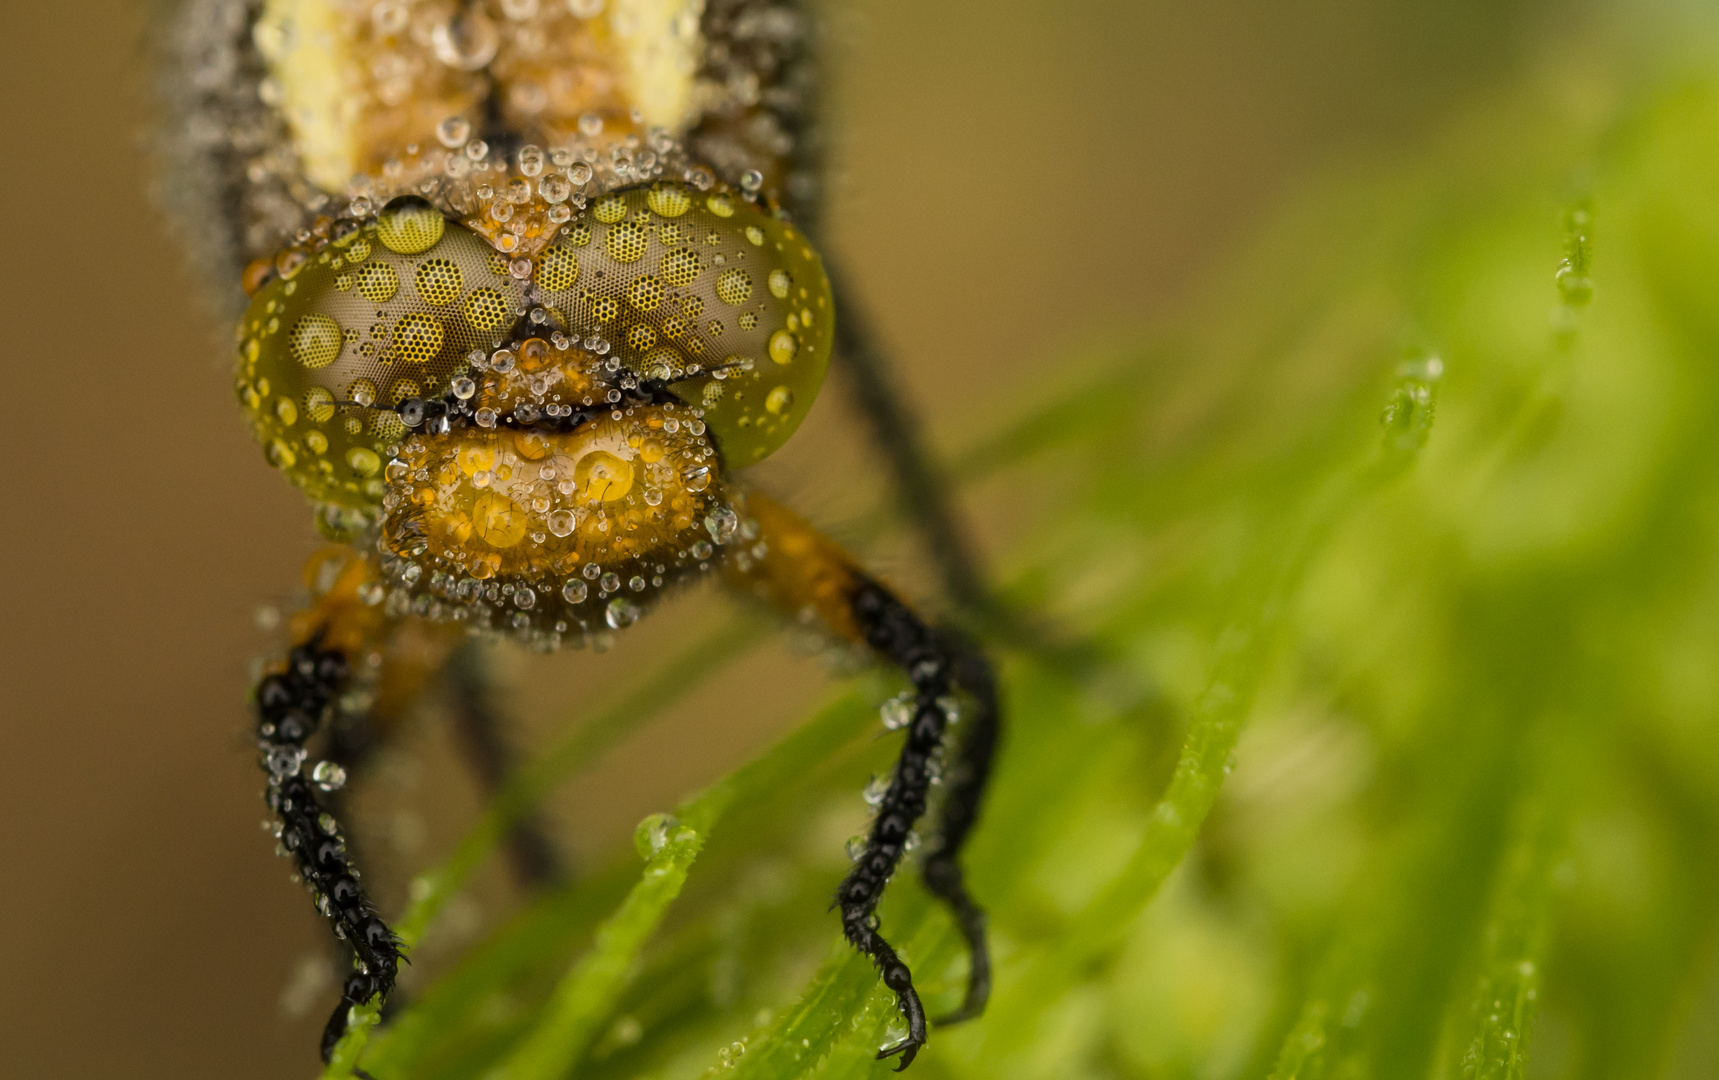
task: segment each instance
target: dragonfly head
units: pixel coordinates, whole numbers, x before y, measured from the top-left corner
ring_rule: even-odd
[[[497,212],[481,203],[459,218],[415,195],[394,199],[373,215],[327,223],[309,243],[289,249],[247,274],[253,300],[238,329],[236,391],[267,459],[316,502],[361,509],[379,508],[388,486],[383,470],[407,432],[478,426],[484,399],[503,424],[525,429],[564,410],[597,416],[590,404],[620,391],[631,405],[678,403],[687,422],[699,421],[728,467],[751,465],[778,449],[801,423],[821,385],[833,338],[834,305],[820,259],[798,229],[730,190],[659,181],[597,195],[563,221],[536,224],[512,253],[497,250]],[[518,356],[526,341],[551,342],[555,370],[577,368],[585,381],[511,378],[490,359],[499,354]],[[503,212],[530,220],[533,206],[527,203]]]

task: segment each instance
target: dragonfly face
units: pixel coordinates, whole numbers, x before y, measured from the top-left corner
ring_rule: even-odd
[[[401,587],[435,582],[436,613],[512,630],[540,643],[634,621],[640,605],[690,571],[709,568],[713,543],[729,538],[723,468],[754,463],[778,448],[798,426],[821,384],[830,349],[834,307],[819,260],[799,231],[722,186],[662,180],[603,193],[554,223],[549,211],[568,208],[569,181],[558,172],[436,190],[444,202],[468,201],[470,228],[415,194],[394,198],[374,216],[335,220],[271,261],[240,328],[237,387],[250,424],[269,461],[315,501],[380,516],[384,570]],[[518,218],[542,224],[502,253],[484,230]]]
[[[780,449],[805,417],[822,383],[834,339],[837,301],[803,224],[813,206],[804,124],[811,82],[803,15],[781,0],[269,0],[253,6],[191,0],[183,29],[198,64],[188,90],[186,201],[221,219],[250,301],[237,329],[236,393],[265,458],[319,507],[318,522],[345,547],[308,608],[290,619],[295,648],[257,684],[258,745],[282,846],[357,962],[323,1036],[325,1059],[345,1034],[350,1008],[389,994],[404,947],[371,905],[319,795],[333,760],[306,773],[307,742],[349,700],[406,701],[435,674],[461,627],[509,632],[535,647],[577,644],[632,624],[653,598],[683,578],[720,567],[737,588],[899,667],[915,687],[902,757],[862,856],[836,894],[844,936],[877,965],[908,1023],[908,1037],[885,1052],[908,1062],[927,1039],[926,1017],[906,966],[883,937],[875,908],[928,798],[955,690],[976,702],[925,860],[927,882],[954,911],[975,957],[962,1016],[976,1013],[989,989],[982,916],[965,891],[955,857],[975,815],[995,738],[995,692],[984,660],[936,631],[792,512],[745,488],[735,473]],[[345,693],[363,678],[391,687],[387,695]]]

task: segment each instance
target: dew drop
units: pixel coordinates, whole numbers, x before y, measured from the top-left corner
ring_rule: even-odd
[[[617,630],[630,626],[638,620],[640,613],[638,605],[623,597],[617,596],[609,601],[605,614],[605,620],[610,627]]]

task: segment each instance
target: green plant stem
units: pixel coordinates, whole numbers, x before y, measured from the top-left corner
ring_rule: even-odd
[[[762,637],[765,624],[760,618],[741,616],[695,642],[636,689],[510,778],[442,866],[414,880],[412,901],[395,927],[407,951],[422,940],[431,923],[505,838],[508,828],[542,801],[556,785],[647,718],[694,688],[702,679],[754,645]],[[380,1002],[352,1010],[351,1025],[324,1072],[322,1080],[342,1080],[350,1076],[367,1044],[380,1011]]]

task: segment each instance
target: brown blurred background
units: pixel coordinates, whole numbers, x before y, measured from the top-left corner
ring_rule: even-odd
[[[24,1077],[289,1077],[309,1075],[325,1000],[294,1016],[282,999],[307,957],[313,973],[323,931],[259,827],[261,781],[246,743],[248,666],[274,644],[257,620],[259,606],[288,603],[315,537],[300,497],[270,473],[243,430],[229,391],[225,339],[147,197],[154,4],[128,0],[11,1],[0,12],[5,228],[0,237],[0,314],[7,344],[0,543],[0,873],[0,1074]],[[1070,357],[1159,326],[1291,190],[1338,158],[1391,153],[1431,131],[1447,111],[1509,75],[1543,20],[1528,3],[1234,0],[1195,5],[1158,0],[865,0],[833,11],[834,242],[899,356],[899,376],[939,445],[956,446]],[[816,664],[787,658],[773,641],[580,776],[554,806],[558,839],[574,858],[613,847],[638,819],[735,762],[805,710],[824,680]],[[536,746],[626,683],[628,671],[721,615],[721,599],[698,595],[669,606],[604,657],[499,658],[518,740]],[[445,850],[476,804],[433,716],[371,781],[364,830],[395,883]],[[839,533],[888,496],[850,416],[839,377],[767,479]],[[924,590],[911,546],[898,539],[873,548],[886,572]],[[466,911],[473,930],[500,911],[494,881]],[[1007,529],[985,528],[988,548],[1007,551]]]

